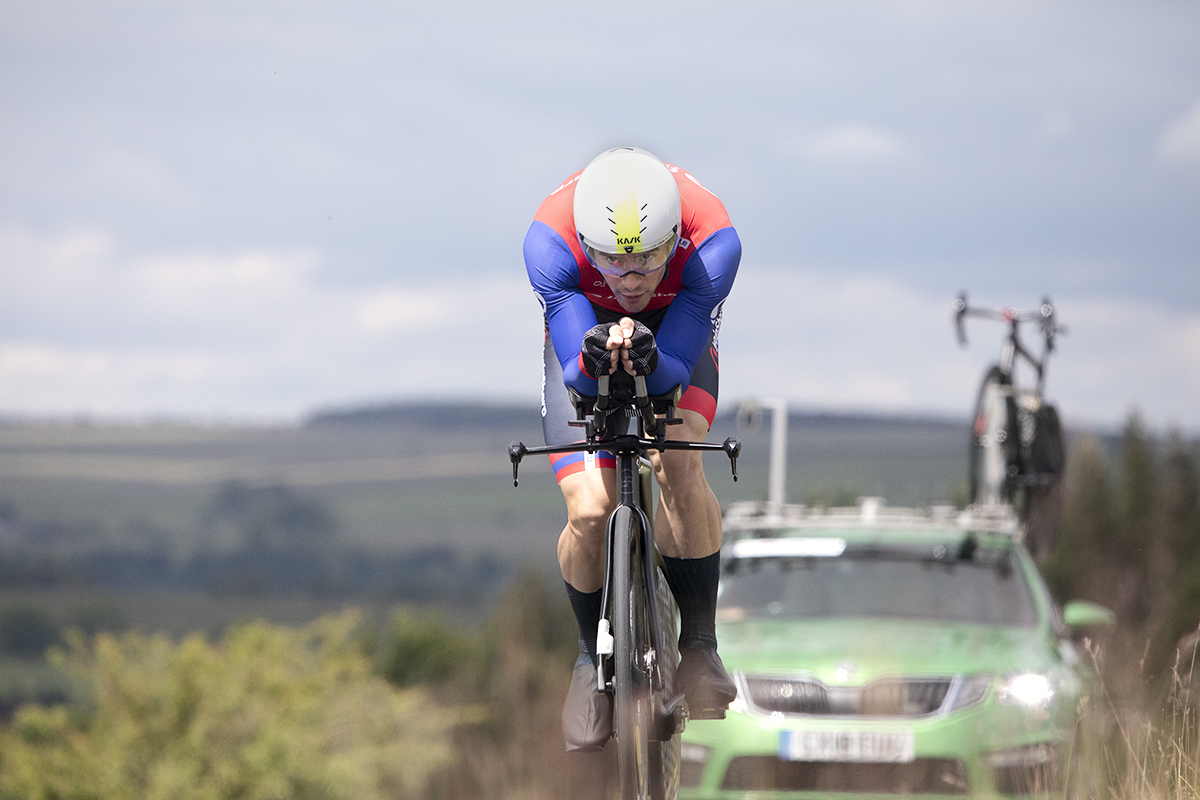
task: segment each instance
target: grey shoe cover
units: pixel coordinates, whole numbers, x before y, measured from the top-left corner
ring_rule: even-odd
[[[612,698],[609,693],[596,691],[597,680],[595,664],[587,663],[574,667],[570,686],[562,712],[562,726],[567,751],[595,752],[603,749],[613,732],[613,711]]]

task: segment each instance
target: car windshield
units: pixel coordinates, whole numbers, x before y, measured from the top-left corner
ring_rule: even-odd
[[[719,618],[725,620],[752,619],[882,618],[1029,626],[1036,624],[1036,609],[1028,586],[1009,553],[994,553],[989,557],[967,559],[923,557],[913,552],[862,551],[849,548],[836,557],[762,557],[735,559],[727,564],[719,601]]]

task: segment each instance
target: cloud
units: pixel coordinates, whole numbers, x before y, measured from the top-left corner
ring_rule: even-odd
[[[0,334],[0,413],[267,417],[294,418],[320,405],[402,396],[460,396],[483,390],[490,396],[535,398],[540,382],[540,315],[523,273],[431,285],[378,284],[353,288],[323,282],[328,270],[317,252],[256,250],[224,254],[194,253],[126,254],[110,239],[85,232],[44,238],[11,229],[0,233],[0,273],[7,290],[0,300],[0,313],[9,323]]]
[[[973,406],[979,380],[985,368],[998,360],[1005,331],[984,321],[969,325],[969,346],[960,349],[954,338],[951,313],[952,291],[940,296],[927,295],[896,279],[855,277],[830,278],[831,269],[743,268],[728,304],[722,332],[722,396],[733,402],[741,396],[783,396],[800,406],[830,409],[906,413],[938,413],[966,418]],[[1055,298],[1059,315],[1069,329],[1048,361],[1047,397],[1058,403],[1067,425],[1114,424],[1136,408],[1152,425],[1176,425],[1195,432],[1200,425],[1200,310],[1176,311],[1152,303],[1080,294]],[[1036,332],[1030,330],[1025,344],[1040,353]],[[979,298],[980,304],[1004,304]]]
[[[1195,162],[1200,161],[1200,101],[1197,101],[1184,117],[1171,124],[1160,139],[1159,146],[1159,154],[1165,160],[1172,162],[1190,161]]]
[[[0,320],[0,414],[146,416],[284,420],[299,418],[316,407],[419,397],[483,397],[535,403],[540,381],[542,323],[538,306],[521,270],[437,283],[382,282],[347,287],[327,280],[334,269],[318,251],[258,249],[226,253],[180,252],[129,254],[111,239],[87,231],[51,236],[0,230]],[[868,277],[832,265],[798,268],[746,263],[728,302],[721,334],[723,407],[747,396],[784,397],[798,407],[901,413],[935,413],[965,418],[973,405],[979,377],[1000,354],[1003,327],[980,321],[970,326],[968,348],[957,347],[951,322],[952,291],[933,295],[898,277]],[[1069,425],[1113,424],[1135,408],[1152,424],[1200,429],[1200,311],[1169,309],[1151,302],[1083,294],[1055,296],[1059,312],[1069,331],[1050,360],[1048,390]],[[976,300],[998,306],[1010,298]]]
[[[900,140],[887,132],[856,124],[848,124],[827,131],[807,140],[802,147],[803,152],[810,158],[820,161],[845,161],[888,160],[900,155],[906,150]]]
[[[1175,311],[1147,302],[1091,296],[1071,304],[1068,337],[1061,341],[1061,357],[1050,369],[1056,385],[1068,389],[1075,401],[1093,420],[1116,420],[1137,409],[1153,425],[1179,426],[1196,433],[1200,425],[1200,310]]]
[[[454,314],[454,298],[450,289],[417,289],[383,288],[372,291],[364,296],[358,304],[357,321],[363,331],[370,334],[384,335],[406,330],[419,333],[421,329],[436,326],[441,321]]]
[[[1040,139],[1046,141],[1056,141],[1071,138],[1076,132],[1077,126],[1073,118],[1064,111],[1054,111],[1044,116],[1035,128],[1035,135]]]

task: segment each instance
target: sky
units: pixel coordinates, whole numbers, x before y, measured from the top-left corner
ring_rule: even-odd
[[[1116,428],[1134,411],[1151,427],[1200,433],[1200,5],[1193,2],[924,2],[558,2],[420,3],[353,0],[0,0],[0,417],[290,422],[316,410],[417,399],[538,402],[542,322],[522,262],[522,240],[540,200],[604,148],[631,143],[685,168],[722,199],[743,243],[743,258],[721,330],[722,407],[753,397],[783,397],[795,409],[967,417],[983,370],[999,357],[1004,330],[999,323],[970,320],[966,348],[955,342],[950,307],[961,291],[976,305],[1033,309],[1049,296],[1066,331],[1047,365],[1046,392],[1068,425]]]

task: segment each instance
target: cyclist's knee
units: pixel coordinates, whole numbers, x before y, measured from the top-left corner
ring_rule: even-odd
[[[699,453],[667,452],[655,465],[656,478],[663,492],[668,494],[689,492],[706,484],[706,480],[703,463]]]
[[[568,529],[575,538],[590,541],[597,541],[602,539],[608,518],[611,512],[607,506],[601,503],[585,503],[568,510]]]
[[[665,491],[670,491],[670,484],[675,483],[681,486],[689,486],[704,480],[704,469],[702,455],[694,452],[672,451],[668,450],[650,455],[656,478]],[[683,424],[669,428],[669,438],[686,441],[701,442],[705,440],[708,432],[707,420],[701,415],[689,410],[682,410],[679,415],[683,420]]]
[[[601,471],[597,470],[589,473],[581,473],[564,480],[560,485],[566,502],[568,515],[568,529],[571,535],[582,540],[600,539],[603,535],[608,518],[614,506],[613,493],[606,478]]]

